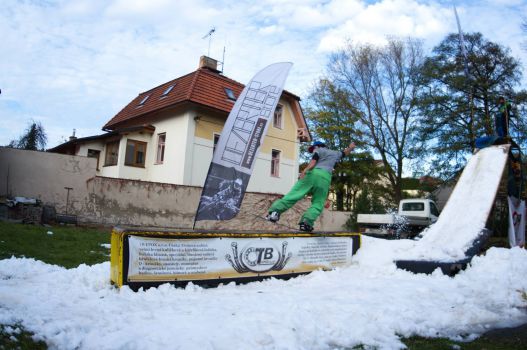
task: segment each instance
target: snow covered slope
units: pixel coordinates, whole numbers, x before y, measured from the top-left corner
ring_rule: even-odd
[[[425,231],[421,240],[417,241],[409,251],[405,249],[399,258],[407,260],[411,259],[424,260],[451,261],[464,258],[466,250],[471,247],[485,225],[493,204],[508,157],[509,145],[499,145],[482,149],[471,158],[465,168],[441,214],[437,222]]]

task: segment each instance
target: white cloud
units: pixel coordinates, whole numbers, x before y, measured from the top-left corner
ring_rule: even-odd
[[[264,35],[275,35],[275,34],[283,32],[284,30],[283,28],[276,25],[271,25],[269,26],[263,27],[258,30],[258,32]]]
[[[44,127],[51,132],[49,147],[60,143],[60,135],[68,137],[72,130],[99,130],[110,118],[139,93],[196,69],[199,57],[209,51],[209,40],[201,38],[214,26],[216,30],[210,42],[210,55],[221,60],[225,49],[225,75],[241,82],[247,82],[254,73],[265,65],[278,61],[292,61],[294,65],[285,89],[304,97],[313,82],[325,68],[328,53],[340,46],[348,38],[356,41],[383,42],[386,35],[420,36],[430,48],[435,45],[448,33],[456,30],[451,4],[437,1],[387,0],[374,2],[354,0],[282,0],[240,1],[184,0],[179,1],[159,0],[150,1],[144,0],[57,0],[44,3],[9,1],[0,8],[0,30],[2,34],[2,58],[0,62],[0,119],[19,129],[14,133],[0,125],[0,144],[4,144],[22,131],[26,120],[45,117]],[[464,31],[481,31],[490,39],[512,47],[514,55],[526,57],[519,44],[526,38],[521,31],[521,13],[527,13],[526,4],[513,0],[494,8],[496,2],[459,2],[458,8]]]
[[[321,38],[318,49],[322,52],[330,52],[342,46],[349,40],[356,42],[367,42],[377,44],[385,43],[387,36],[393,36],[425,38],[443,36],[448,30],[449,21],[448,16],[452,14],[450,9],[441,8],[434,4],[422,4],[413,0],[384,0],[370,5],[357,12],[343,24],[330,29]]]

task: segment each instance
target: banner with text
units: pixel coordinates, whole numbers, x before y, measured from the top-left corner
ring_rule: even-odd
[[[246,86],[238,98],[229,115],[217,144],[205,183],[196,215],[195,221],[204,220],[230,220],[238,214],[263,138],[267,132],[269,121],[275,110],[283,90],[283,86],[293,63],[284,62],[270,65],[259,72],[253,78]]]
[[[233,278],[310,272],[319,268],[329,269],[350,264],[353,252],[354,237],[305,237],[263,238],[202,238],[192,239],[158,238],[129,236],[128,241],[129,254],[127,278],[128,282],[171,281],[199,280]]]

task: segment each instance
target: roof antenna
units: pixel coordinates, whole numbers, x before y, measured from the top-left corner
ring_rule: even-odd
[[[221,63],[221,74],[225,73],[224,72],[224,68],[225,56],[225,45],[223,49],[223,54],[222,61],[218,63]]]
[[[210,57],[210,50],[212,34],[215,32],[215,27],[212,27],[207,34],[202,37],[202,39],[209,37],[209,41],[207,57]]]

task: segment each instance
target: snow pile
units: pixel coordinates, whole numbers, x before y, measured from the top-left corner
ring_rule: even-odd
[[[508,145],[502,145],[484,148],[471,158],[466,166],[437,222],[426,230],[423,234],[423,238],[404,251],[398,256],[398,260],[422,260],[453,261],[465,258],[465,253],[471,246],[484,228],[495,198],[496,194],[508,156]]]
[[[136,293],[125,287],[119,290],[109,284],[109,263],[66,269],[30,259],[0,259],[0,324],[12,325],[19,323],[53,348],[106,349],[318,349],[349,348],[361,344],[376,346],[382,349],[395,349],[403,347],[398,337],[416,335],[461,339],[461,335],[476,335],[492,328],[517,325],[527,321],[525,309],[527,302],[521,295],[527,288],[527,252],[518,248],[509,250],[493,248],[483,257],[476,257],[470,269],[451,278],[436,272],[431,275],[417,275],[395,268],[393,256],[415,241],[391,242],[365,237],[361,248],[350,267],[328,272],[317,271],[311,274],[286,281],[274,279],[237,286],[233,284],[207,289],[190,284],[185,288],[174,288],[168,284]]]

